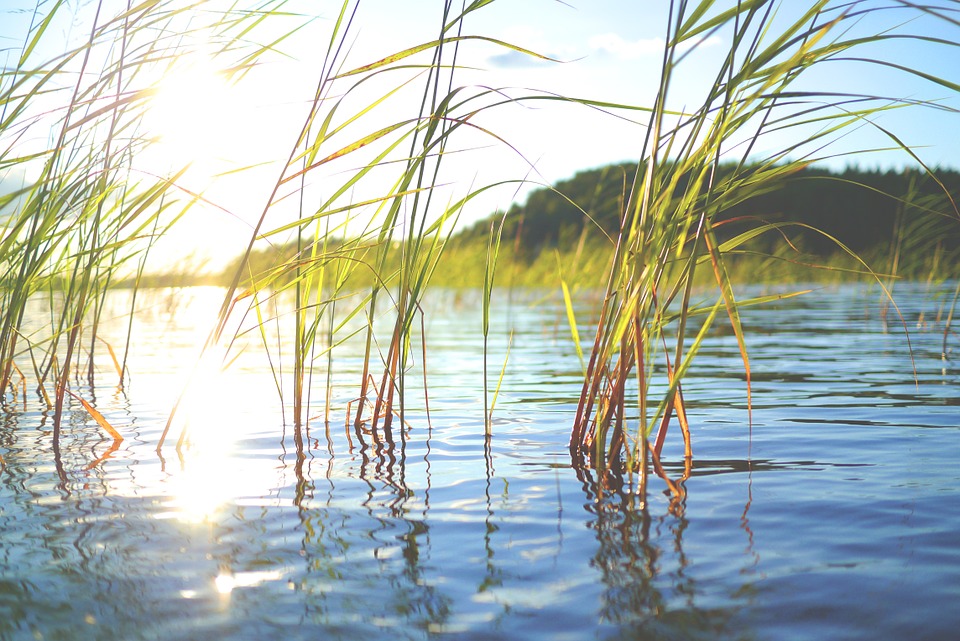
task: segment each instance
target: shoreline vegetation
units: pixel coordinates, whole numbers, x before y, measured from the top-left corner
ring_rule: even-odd
[[[108,2],[90,3],[83,23],[90,33],[66,52],[49,54],[57,33],[48,27],[74,3],[36,3],[28,31],[0,83],[0,135],[4,176],[20,176],[20,186],[0,198],[0,392],[8,410],[32,387],[52,416],[52,455],[64,487],[69,482],[60,451],[61,437],[71,438],[70,411],[97,412],[85,397],[96,387],[99,322],[109,290],[132,284],[127,342],[114,360],[123,387],[139,288],[152,285],[223,284],[223,299],[197,363],[187,365],[181,401],[198,378],[234,362],[240,331],[256,337],[283,407],[278,423],[291,426],[301,464],[312,405],[326,392],[324,418],[329,420],[334,350],[350,334],[366,344],[350,427],[358,442],[381,455],[404,437],[404,390],[426,385],[426,340],[421,302],[431,286],[483,286],[483,336],[487,337],[493,287],[560,284],[583,373],[583,386],[571,424],[571,467],[600,470],[645,490],[648,468],[664,479],[680,511],[693,455],[681,384],[714,320],[732,330],[740,350],[750,412],[750,364],[738,309],[774,298],[737,299],[738,282],[865,278],[877,281],[888,295],[896,278],[939,279],[954,275],[958,260],[958,172],[935,170],[877,118],[893,110],[959,112],[941,94],[960,95],[960,81],[896,58],[909,42],[933,61],[960,49],[960,5],[817,0],[800,5],[772,0],[669,2],[665,12],[655,91],[648,104],[615,104],[524,89],[461,83],[469,46],[489,47],[547,65],[553,58],[472,30],[474,14],[503,2],[442,3],[429,38],[372,61],[351,58],[363,14],[360,1],[342,0],[329,23],[329,36],[298,104],[300,111],[275,158],[260,159],[272,172],[253,201],[251,233],[237,248],[238,259],[219,277],[172,273],[150,277],[147,267],[155,242],[205,199],[184,184],[192,158],[162,177],[136,164],[158,141],[145,124],[166,77],[181,76],[197,58],[213,60],[231,82],[242,83],[261,63],[282,58],[283,43],[316,16],[290,14],[281,0],[195,12],[195,4],[156,0],[108,14]],[[476,147],[477,138],[515,154],[508,133],[483,129],[484,115],[500,108],[554,103],[604,113],[629,126],[640,162],[585,171],[463,230],[455,227],[471,200],[489,189],[523,183],[521,179],[468,187],[445,160]],[[882,138],[876,149],[899,151],[914,169],[899,172],[825,171],[818,164],[861,155],[837,147],[847,134],[863,127]],[[580,342],[571,297],[574,288],[600,289],[595,335]],[[812,73],[842,60],[877,83],[838,94]],[[696,71],[703,81],[681,108],[671,93],[702,43],[723,42]],[[670,480],[658,459],[671,423],[679,424],[684,446],[684,477]],[[491,417],[499,389],[495,366],[488,373],[485,341],[482,391],[486,438],[493,438]],[[175,435],[177,452],[190,445],[189,417],[178,416],[177,400],[155,450]],[[26,309],[34,296],[49,293],[44,328],[29,327]],[[896,97],[901,77],[911,79],[911,98]],[[692,300],[693,288],[709,287],[707,304]],[[116,448],[123,436],[104,424]],[[362,328],[349,331],[343,318],[358,320]],[[926,99],[915,83],[934,89]]]
[[[844,169],[839,171],[810,167],[798,170],[777,189],[738,204],[722,215],[729,228],[717,227],[722,239],[762,222],[782,225],[751,240],[727,256],[727,271],[733,283],[770,283],[872,281],[877,279],[939,281],[955,278],[960,267],[960,225],[943,190],[960,195],[960,171],[938,170],[939,184],[917,169],[885,170]],[[523,204],[514,204],[505,212],[494,213],[452,234],[446,242],[431,284],[449,288],[480,288],[484,285],[491,225],[501,225],[497,272],[500,287],[560,288],[563,280],[571,287],[588,288],[604,281],[613,247],[612,240],[623,204],[623,183],[638,170],[636,163],[621,163],[579,172],[572,178],[532,191]],[[142,287],[227,286],[239,268],[256,279],[293,262],[298,250],[294,242],[254,249],[244,265],[237,256],[221,273],[204,272],[144,274],[138,284]],[[359,239],[328,241],[328,252],[335,244],[349,252],[349,260],[365,260],[364,243]],[[373,269],[357,269],[343,284],[348,289],[366,289],[374,283]],[[396,268],[403,250],[398,242],[386,256],[387,273]],[[135,279],[120,280],[116,287],[135,287]],[[277,278],[277,286],[294,279],[294,273]]]

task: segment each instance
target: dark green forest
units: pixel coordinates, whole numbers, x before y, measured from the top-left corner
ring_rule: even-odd
[[[829,256],[839,248],[828,236],[834,237],[854,251],[864,252],[890,243],[901,224],[913,250],[932,251],[939,242],[947,249],[955,250],[960,242],[960,220],[945,196],[944,188],[960,197],[960,173],[953,171],[937,172],[942,186],[927,175],[914,171],[871,171],[852,168],[836,173],[823,169],[809,168],[785,180],[772,191],[729,206],[719,218],[729,220],[746,217],[741,226],[761,221],[807,225],[824,233],[796,227],[788,232],[795,244],[816,255]],[[627,190],[637,169],[637,164],[619,164],[584,171],[556,184],[553,189],[542,188],[531,193],[523,205],[515,204],[507,211],[502,238],[519,238],[519,245],[529,255],[576,242],[582,233],[598,233],[598,228],[613,236],[629,195]],[[488,218],[457,234],[456,242],[467,243],[488,233],[490,222]],[[756,244],[755,249],[771,251],[783,240],[769,233]],[[732,167],[720,166],[720,180]]]
[[[950,276],[960,254],[960,221],[953,198],[960,198],[960,173],[950,170],[937,172],[936,178],[918,170],[883,171],[848,168],[839,172],[809,167],[768,186],[765,192],[740,202],[732,188],[729,202],[713,204],[719,209],[717,229],[721,242],[758,225],[770,224],[771,228],[738,249],[730,260],[743,266],[741,277],[749,280],[752,271],[775,257],[785,264],[775,271],[783,278],[805,265],[825,267],[829,277],[832,267],[855,263],[847,250],[861,256],[876,271],[915,278]],[[552,187],[532,191],[525,202],[478,222],[451,238],[447,251],[451,256],[471,254],[486,244],[492,226],[502,221],[502,246],[508,260],[531,267],[546,255],[556,265],[556,255],[587,261],[596,253],[612,246],[605,236],[614,237],[624,208],[631,206],[629,188],[639,167],[633,162],[582,171]],[[728,180],[736,166],[720,165],[715,181]],[[817,277],[816,271],[802,270],[804,278]]]

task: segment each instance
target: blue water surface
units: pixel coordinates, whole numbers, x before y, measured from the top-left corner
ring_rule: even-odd
[[[436,292],[425,313],[427,396],[423,391],[424,360],[417,340],[406,376],[405,427],[396,416],[389,441],[345,428],[346,406],[359,395],[362,342],[334,350],[330,403],[326,397],[326,355],[317,355],[309,428],[294,429],[256,335],[219,384],[202,372],[195,386],[209,385],[177,418],[161,457],[155,450],[173,404],[192,370],[220,292],[153,292],[137,317],[128,382],[121,390],[109,359],[99,354],[97,386],[76,386],[125,437],[116,450],[95,422],[76,404],[63,431],[59,464],[52,451],[52,418],[32,390],[11,399],[0,419],[0,639],[551,639],[946,639],[960,630],[960,428],[960,343],[946,323],[954,285],[897,284],[898,311],[886,305],[877,288],[842,284],[744,311],[751,376],[750,412],[744,364],[733,332],[718,318],[684,387],[695,448],[684,501],[672,501],[665,482],[652,476],[646,498],[638,495],[635,480],[572,467],[567,446],[580,388],[581,367],[560,298],[498,291],[487,365],[491,396],[506,358],[489,440],[484,437],[480,300],[472,293]],[[675,427],[663,456],[672,478],[683,475],[682,445]],[[585,298],[579,312],[581,340],[590,345],[592,300]],[[186,420],[191,443],[179,457],[173,446]],[[127,327],[118,311],[111,341],[122,345]],[[760,287],[741,290],[741,297],[768,293]]]

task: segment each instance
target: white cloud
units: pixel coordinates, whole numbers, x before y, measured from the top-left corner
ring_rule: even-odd
[[[488,65],[495,68],[510,69],[526,68],[543,66],[547,61],[527,54],[511,50],[488,58]]]
[[[605,33],[590,38],[588,44],[591,49],[607,53],[624,60],[633,60],[662,53],[665,45],[664,39],[658,36],[656,37],[629,41],[614,33]],[[682,52],[695,47],[699,48],[716,46],[722,44],[722,39],[715,35],[703,39],[685,42],[679,48]]]

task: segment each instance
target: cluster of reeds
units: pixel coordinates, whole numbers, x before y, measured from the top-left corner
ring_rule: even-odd
[[[742,0],[720,8],[712,1],[671,1],[658,92],[650,111],[641,161],[622,215],[603,302],[570,441],[571,454],[579,464],[640,473],[642,487],[649,467],[666,480],[675,500],[681,501],[693,451],[681,384],[718,314],[727,318],[741,350],[748,405],[750,401],[750,367],[740,307],[764,300],[737,300],[725,267],[725,257],[759,233],[789,234],[789,226],[757,222],[746,231],[724,235],[720,213],[735,204],[772,189],[803,166],[841,152],[831,146],[849,130],[866,125],[888,136],[890,149],[899,149],[934,175],[899,137],[874,122],[882,113],[896,108],[949,109],[936,103],[896,95],[898,73],[923,79],[941,89],[958,90],[950,81],[875,55],[878,47],[888,46],[893,57],[905,41],[933,48],[954,48],[957,41],[910,29],[932,22],[942,29],[956,28],[958,7],[893,0],[887,3],[818,1],[798,4],[761,0]],[[670,90],[701,43],[713,35],[721,36],[727,47],[717,59],[714,80],[695,107],[672,108]],[[864,66],[884,79],[876,93],[838,93],[821,89],[811,76],[822,67],[839,60]],[[668,428],[674,419],[679,425],[687,471],[680,480],[669,480],[660,461]],[[715,293],[694,298],[694,276],[698,270],[710,270]],[[735,162],[735,170],[721,174],[716,170],[721,162]],[[762,154],[768,138],[787,141]]]
[[[263,2],[259,11],[211,10],[196,14],[196,4],[169,1],[93,3],[78,14],[76,5],[62,1],[36,3],[21,43],[5,57],[14,62],[0,71],[0,264],[0,392],[6,404],[26,397],[28,386],[48,405],[53,421],[53,451],[59,452],[60,428],[72,396],[97,418],[94,408],[70,387],[93,384],[95,354],[105,346],[97,334],[107,292],[120,276],[139,280],[156,239],[203,197],[177,187],[188,163],[157,176],[137,159],[155,140],[143,121],[159,83],[201,40],[212,56],[221,57],[227,74],[241,74],[265,49],[243,45],[243,37],[281,3]],[[121,352],[107,345],[123,386],[129,341]],[[86,33],[64,51],[64,33],[80,28]],[[99,421],[114,439],[121,438],[101,417]],[[49,323],[36,322],[45,315]]]
[[[393,445],[395,420],[404,421],[404,392],[414,357],[412,339],[423,325],[420,303],[455,222],[466,204],[491,186],[466,189],[463,193],[437,192],[443,181],[442,166],[457,131],[467,129],[497,138],[471,122],[478,113],[503,101],[498,92],[485,88],[468,89],[454,83],[460,47],[477,40],[533,55],[537,54],[491,38],[468,34],[464,27],[470,14],[491,3],[483,0],[457,4],[448,0],[439,7],[435,38],[373,61],[356,61],[348,55],[362,2],[341,2],[309,108],[261,210],[243,256],[226,291],[217,326],[207,346],[229,350],[236,336],[237,318],[254,318],[282,400],[291,407],[297,440],[313,418],[329,421],[333,349],[344,340],[361,333],[366,344],[358,394],[348,410],[348,425],[362,443]],[[249,269],[258,244],[270,240],[285,247],[292,233],[295,250],[260,272]],[[326,397],[322,414],[311,416],[313,380],[318,368],[326,371]],[[358,269],[372,276],[372,285],[359,291],[348,285]],[[289,201],[297,201],[296,215],[279,224],[271,222]],[[407,112],[398,97],[416,95],[414,112]],[[323,195],[310,186],[323,176]],[[421,337],[422,361],[426,358],[426,339]],[[355,201],[356,192],[369,195]],[[421,383],[426,386],[426,366]]]

